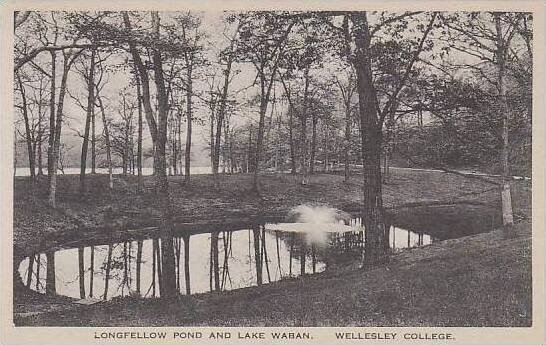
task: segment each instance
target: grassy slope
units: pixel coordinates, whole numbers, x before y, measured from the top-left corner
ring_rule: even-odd
[[[16,178],[14,208],[14,239],[15,251],[22,254],[40,246],[60,233],[72,233],[87,229],[102,228],[112,225],[117,229],[142,227],[154,225],[158,214],[153,192],[153,178],[145,177],[146,193],[136,194],[136,180],[134,176],[117,176],[114,193],[108,193],[106,175],[88,176],[89,193],[82,199],[78,193],[78,176],[59,176],[58,189],[58,209],[54,210],[46,206],[47,181],[44,177],[40,182],[34,200],[29,196],[27,178]],[[313,176],[309,185],[303,186],[291,175],[267,175],[262,178],[262,199],[248,192],[251,180],[251,175],[240,174],[221,176],[220,188],[215,190],[211,177],[206,175],[195,175],[187,186],[179,176],[171,178],[171,196],[177,221],[188,222],[246,218],[260,214],[273,215],[283,215],[292,207],[301,203],[314,202],[323,203],[348,211],[357,210],[361,204],[360,179],[356,177],[344,184],[342,176],[322,174]],[[499,204],[499,191],[491,185],[478,180],[444,173],[407,171],[397,170],[384,188],[384,204],[389,208],[418,204],[465,202],[480,202],[495,206]]]
[[[499,231],[448,241],[396,254],[389,265],[369,271],[348,268],[342,272],[328,273],[296,280],[279,282],[260,288],[250,288],[218,294],[208,294],[191,297],[181,296],[177,303],[165,303],[155,300],[125,300],[87,307],[80,307],[23,318],[15,317],[17,325],[224,325],[376,325],[529,326],[531,321],[531,234],[529,220],[518,223],[519,237],[505,240]],[[245,194],[244,189],[250,176],[223,176],[221,191],[213,191],[211,180],[204,176],[196,176],[190,186],[184,186],[177,177],[173,179],[172,189],[178,217],[195,220],[254,214],[260,207],[267,212],[285,213],[291,206],[304,202],[325,202],[335,207],[353,210],[359,203],[360,197],[356,179],[346,186],[340,176],[320,175],[314,177],[310,186],[300,186],[292,182],[290,176],[264,177],[265,202]],[[102,187],[104,177],[98,176],[91,180],[93,193],[83,202],[76,197],[77,177],[65,176],[61,181],[60,205],[62,212],[50,210],[40,202],[31,202],[23,196],[24,180],[16,180],[15,200],[16,248],[39,243],[34,235],[46,228],[49,234],[55,234],[65,221],[77,220],[86,226],[102,226],[107,203],[115,203],[114,218],[124,217],[125,224],[140,224],[138,219],[145,219],[155,212],[151,194],[139,196],[134,193],[134,180],[118,179],[116,193],[110,196]],[[480,202],[497,206],[499,193],[486,183],[449,174],[399,171],[385,188],[386,206],[395,207],[411,204],[463,202]],[[530,218],[530,184],[517,183],[514,193],[516,213],[523,218]],[[32,311],[23,300],[17,311]],[[67,231],[78,231],[74,225]]]

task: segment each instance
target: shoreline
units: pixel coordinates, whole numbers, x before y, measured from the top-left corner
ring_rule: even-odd
[[[151,194],[139,195],[131,191],[136,180],[131,176],[116,176],[126,183],[115,186],[123,191],[112,195],[99,189],[97,193],[82,200],[75,197],[73,183],[77,182],[77,176],[65,178],[66,189],[59,192],[59,210],[37,207],[41,202],[28,202],[23,197],[25,179],[16,178],[15,187],[14,252],[19,259],[39,248],[49,248],[70,238],[81,241],[101,234],[105,240],[135,236],[153,235],[154,228],[150,217],[144,217],[136,211],[143,200],[152,202],[152,206],[144,209],[147,215],[154,213]],[[239,189],[245,182],[246,175],[224,175],[221,190],[210,190],[212,181],[203,176],[195,176],[190,185],[180,185],[175,177],[170,184],[174,207],[181,204],[180,194],[193,205],[176,214],[182,232],[197,226],[210,227],[210,219],[214,220],[213,224],[222,225],[229,219],[237,219],[241,227],[257,219],[255,215],[275,215],[275,219],[282,219],[293,205],[304,203],[322,203],[353,214],[360,207],[358,196],[358,175],[353,177],[349,183],[343,183],[343,176],[319,174],[313,176],[309,186],[298,185],[292,176],[265,175],[262,179],[264,189],[270,192],[260,198],[247,196]],[[437,218],[438,209],[449,210],[449,216],[446,221],[465,218],[469,210],[494,212],[499,206],[499,191],[481,181],[438,173],[408,172],[397,172],[384,187],[386,191],[386,209],[408,225],[430,226],[420,219]],[[34,317],[43,321],[35,312],[55,313],[55,308],[51,311],[51,305],[60,305],[64,311],[85,310],[84,306],[75,308],[64,296],[35,296],[36,292],[27,291],[17,273],[14,264],[14,297],[18,302],[13,312],[28,316],[24,324]],[[530,182],[517,181],[515,191],[516,205],[515,212],[519,220],[518,227],[528,228],[518,241],[530,241],[530,223],[524,219],[530,219]],[[492,225],[485,233],[438,242],[430,246],[406,250],[392,255],[392,262],[398,262],[414,253],[433,252],[450,247],[450,243],[464,243],[474,237],[500,236]],[[259,287],[281,291],[294,284],[323,279],[339,279],[339,275],[325,272],[316,275],[276,282]],[[130,309],[133,303],[157,305],[163,302],[153,299],[145,301],[139,300],[120,302],[115,300],[97,304],[103,307],[112,306],[121,303]],[[206,293],[207,296],[223,296],[228,299],[234,294],[256,292],[257,286],[231,291]],[[138,202],[118,203],[115,211],[101,206],[114,200],[123,200],[124,196],[134,197]],[[92,188],[103,183],[104,176],[92,176],[89,180]],[[358,274],[357,266],[343,268],[341,276]],[[204,295],[198,294],[190,297],[180,296],[184,303],[193,303]],[[130,227],[138,224],[147,224],[146,231],[130,231]],[[38,224],[47,226],[48,231],[39,231]],[[90,222],[91,215],[100,221]],[[68,227],[64,220],[72,221]],[[40,198],[40,186],[36,198]],[[228,206],[220,209],[219,204]],[[26,230],[34,235],[25,234]],[[145,183],[152,183],[148,178]]]

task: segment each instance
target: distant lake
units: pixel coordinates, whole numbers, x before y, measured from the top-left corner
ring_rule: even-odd
[[[212,172],[210,166],[192,166],[190,169],[191,174],[211,174]],[[30,169],[27,167],[18,167],[16,170],[16,176],[30,176]],[[64,168],[64,174],[79,174],[80,172],[80,168]],[[148,167],[142,169],[143,171],[143,175],[152,175],[153,169],[154,168]],[[96,173],[101,174],[108,174],[108,168],[96,168]],[[122,168],[113,168],[113,174],[120,174],[123,172]],[[85,173],[90,174],[91,172],[91,168],[87,168]],[[48,175],[47,174],[47,166],[43,170],[44,174]],[[63,174],[59,169],[58,174]]]

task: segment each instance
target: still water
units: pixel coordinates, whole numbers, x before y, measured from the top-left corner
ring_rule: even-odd
[[[360,258],[362,254],[364,238],[360,219],[354,219],[348,224],[313,224],[299,223],[267,224],[251,229],[192,234],[185,237],[174,237],[175,269],[177,287],[182,294],[235,289],[264,284],[305,274],[318,273]],[[58,294],[76,298],[110,299],[117,296],[138,295],[146,297],[158,297],[160,293],[159,286],[161,247],[160,239],[152,238],[85,247],[62,249],[49,254],[39,253],[22,261],[18,269],[24,283],[39,292],[46,292],[46,284]],[[414,232],[392,226],[390,230],[390,245],[393,250],[428,245],[435,240],[429,235]],[[51,261],[48,266],[48,257]]]

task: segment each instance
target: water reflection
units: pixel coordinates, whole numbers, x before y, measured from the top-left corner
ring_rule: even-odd
[[[360,258],[364,247],[364,237],[360,219],[354,219],[349,225],[353,231],[326,232],[325,241],[310,240],[311,236],[304,232],[269,230],[269,224],[258,226],[248,230],[218,231],[174,237],[172,241],[174,252],[176,290],[184,294],[229,290],[268,283],[305,274],[318,273],[344,262]],[[67,249],[33,255],[27,258],[20,264],[19,271],[24,283],[33,290],[44,293],[57,294],[78,298],[110,299],[119,296],[136,295],[146,297],[157,297],[161,296],[162,266],[162,244],[160,239],[155,238]],[[393,250],[430,244],[434,241],[429,235],[416,233],[392,226],[389,232],[390,245]]]

